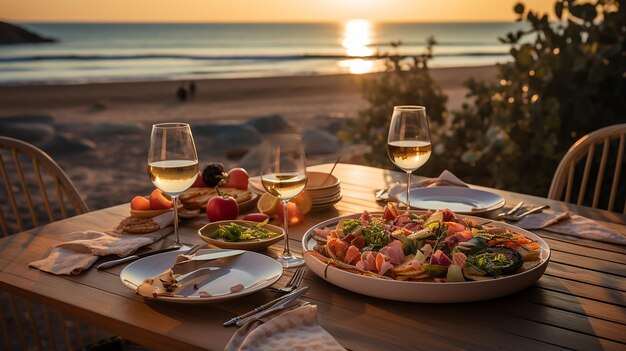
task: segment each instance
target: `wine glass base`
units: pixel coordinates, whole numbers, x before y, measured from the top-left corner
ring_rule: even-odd
[[[305,263],[304,259],[294,256],[281,256],[277,258],[277,261],[281,264],[283,268],[298,267],[304,265]]]

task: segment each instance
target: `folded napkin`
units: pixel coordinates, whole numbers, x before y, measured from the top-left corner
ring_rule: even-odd
[[[300,307],[281,313],[265,322],[261,320],[254,320],[241,327],[233,336],[226,347],[225,351],[248,350],[317,350],[334,351],[345,350],[333,337],[318,324],[317,315],[317,305],[301,305]]]
[[[103,232],[90,230],[74,232],[64,235],[68,241],[54,247],[47,258],[30,263],[29,266],[51,273],[59,275],[76,275],[87,269],[97,261],[98,257],[115,254],[121,257],[129,255],[139,248],[153,243],[172,233],[173,213],[167,212],[152,219],[159,225],[160,229],[146,234],[127,234],[114,229]]]
[[[423,180],[416,183],[411,184],[411,189],[425,187],[448,186],[453,186],[468,187],[465,183],[448,170],[444,170],[439,177],[433,178],[428,178]],[[397,201],[397,196],[402,193],[405,193],[407,187],[405,183],[395,183],[388,191],[388,196],[390,201]]]
[[[592,240],[626,245],[626,235],[615,232],[595,221],[569,212],[559,213],[548,213],[544,212],[535,214],[528,215],[514,225],[522,228],[531,230],[534,229],[541,229],[557,233],[580,237]]]

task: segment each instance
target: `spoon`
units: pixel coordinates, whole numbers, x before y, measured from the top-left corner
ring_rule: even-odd
[[[322,186],[325,185],[328,180],[332,174],[339,161],[341,160],[341,155],[340,155],[335,162],[333,166],[328,174],[322,183]]]

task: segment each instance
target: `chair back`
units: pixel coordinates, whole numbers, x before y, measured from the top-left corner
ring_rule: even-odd
[[[88,212],[88,207],[67,175],[51,157],[43,151],[35,146],[20,140],[0,135],[0,198],[4,199],[0,203],[0,237],[9,235],[61,219]]]
[[[61,219],[88,212],[88,208],[68,176],[51,157],[39,148],[20,140],[0,135],[0,237],[6,236]],[[0,311],[4,311],[0,317],[0,350],[52,349],[57,350],[71,350],[80,348],[90,343],[94,344],[103,337],[110,337],[110,334],[51,308],[40,304],[26,297],[0,288]]]
[[[626,142],[626,124],[618,124],[599,129],[584,136],[573,145],[563,157],[553,177],[547,198],[569,202],[575,202],[579,205],[586,205],[595,208],[601,208],[616,212],[624,199],[618,201],[618,194],[624,196],[624,192],[626,180],[621,174],[622,167],[625,161],[624,156],[624,150]],[[626,201],[622,212],[626,215]]]

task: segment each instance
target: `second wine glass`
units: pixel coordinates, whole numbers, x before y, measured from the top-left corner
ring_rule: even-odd
[[[422,106],[395,106],[393,112],[389,128],[387,150],[389,156],[393,163],[407,173],[407,209],[410,209],[410,191],[411,173],[426,163],[430,157],[432,149],[428,121],[426,113],[426,108]]]
[[[289,201],[303,191],[307,182],[307,178],[305,164],[305,153],[299,136],[287,134],[274,136],[269,142],[264,159],[262,163],[261,176],[262,183],[267,192],[280,199],[282,203],[285,235],[283,254],[276,259],[281,263],[283,267],[296,267],[304,264],[304,260],[291,254],[289,247],[289,241],[288,228],[289,224],[288,207]]]
[[[162,123],[153,125],[150,142],[147,170],[153,183],[158,189],[172,198],[174,211],[174,230],[176,241],[174,245],[180,247],[184,246],[179,240],[178,227],[177,197],[191,187],[195,181],[198,174],[198,159],[194,141],[189,125],[185,123]]]

